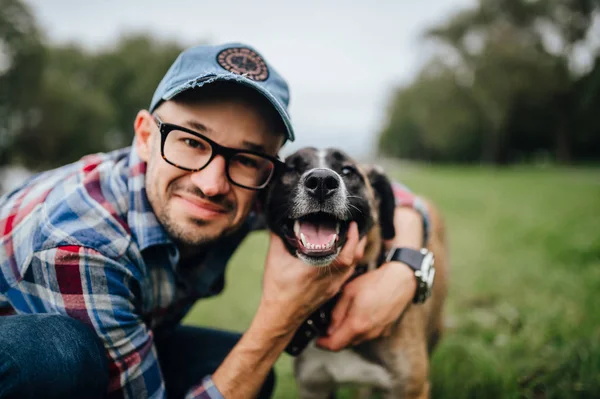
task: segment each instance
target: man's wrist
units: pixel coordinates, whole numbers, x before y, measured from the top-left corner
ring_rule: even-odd
[[[289,335],[291,337],[297,329],[304,319],[291,311],[292,306],[283,306],[278,302],[272,302],[262,299],[256,314],[252,322],[251,327],[256,331],[269,335],[272,339],[285,338]]]
[[[379,269],[386,274],[386,279],[388,278],[392,279],[397,282],[399,286],[401,286],[409,293],[411,298],[415,296],[417,287],[417,280],[414,271],[406,264],[402,262],[395,261],[391,261],[383,264]]]

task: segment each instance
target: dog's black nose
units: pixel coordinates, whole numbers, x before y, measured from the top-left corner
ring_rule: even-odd
[[[339,177],[336,173],[329,169],[321,168],[310,170],[305,178],[304,185],[307,192],[312,196],[320,200],[324,200],[332,195],[336,192],[340,185]]]

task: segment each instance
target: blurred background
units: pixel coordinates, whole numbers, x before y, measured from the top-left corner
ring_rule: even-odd
[[[305,145],[340,147],[360,160],[378,160],[392,176],[439,204],[448,225],[452,263],[451,287],[447,310],[447,333],[432,360],[433,397],[456,398],[600,398],[600,136],[600,2],[596,0],[530,0],[328,1],[201,2],[188,0],[155,1],[0,0],[0,192],[12,188],[31,173],[69,163],[88,153],[128,146],[133,140],[132,124],[137,111],[148,106],[157,84],[178,53],[187,46],[238,40],[255,46],[288,81],[291,88],[291,113],[298,139],[284,148],[283,155]],[[236,254],[228,271],[228,286],[219,298],[199,302],[185,322],[241,330],[247,327],[258,302],[267,237],[256,232]],[[278,363],[277,398],[296,398],[290,358],[284,355]]]

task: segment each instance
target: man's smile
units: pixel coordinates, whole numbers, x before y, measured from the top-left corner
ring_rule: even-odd
[[[178,193],[173,196],[176,201],[182,205],[187,212],[192,214],[196,217],[204,220],[215,219],[228,213],[230,210],[225,207],[203,199],[191,194],[183,193]]]

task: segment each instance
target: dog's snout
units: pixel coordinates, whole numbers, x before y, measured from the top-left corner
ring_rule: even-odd
[[[306,191],[311,195],[321,200],[323,200],[334,194],[338,189],[340,185],[340,181],[338,175],[334,172],[328,169],[323,169],[314,169],[308,173],[305,179],[304,184]]]

